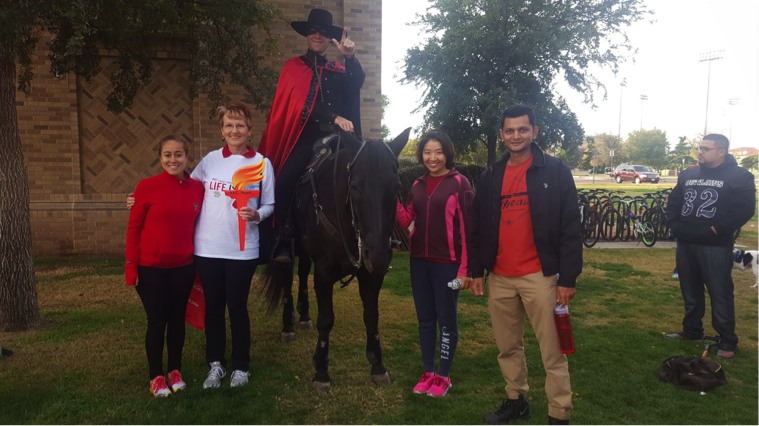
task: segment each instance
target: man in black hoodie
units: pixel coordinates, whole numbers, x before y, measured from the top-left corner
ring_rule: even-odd
[[[738,341],[735,331],[735,321],[732,270],[733,235],[754,215],[756,203],[756,191],[753,174],[737,165],[736,160],[728,153],[729,141],[724,135],[710,134],[704,137],[698,149],[698,166],[682,172],[675,187],[669,197],[667,216],[670,228],[677,239],[676,263],[685,307],[682,332],[665,335],[668,339],[681,340],[701,339],[704,334],[702,322],[705,311],[704,284],[709,292],[712,311],[712,326],[721,339],[717,356],[726,359],[733,358]]]

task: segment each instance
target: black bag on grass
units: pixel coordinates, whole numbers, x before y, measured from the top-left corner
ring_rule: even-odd
[[[675,356],[664,361],[660,369],[659,377],[661,381],[692,391],[704,392],[726,384],[726,379],[722,365],[708,358],[695,356],[689,357]]]

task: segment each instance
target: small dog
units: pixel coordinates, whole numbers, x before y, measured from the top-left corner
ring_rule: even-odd
[[[752,251],[754,250],[747,251],[735,249],[733,250],[734,260],[733,269],[744,271],[751,267],[758,282],[751,287],[753,288],[759,286],[759,251]]]

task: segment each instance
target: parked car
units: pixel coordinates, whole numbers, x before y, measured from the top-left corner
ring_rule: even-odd
[[[604,169],[599,167],[599,168],[592,169],[594,168],[588,170],[588,173],[591,174],[602,174],[604,173]]]
[[[611,177],[614,177],[614,170],[610,167],[606,167],[604,170],[604,174],[605,174]]]
[[[615,170],[614,177],[617,183],[620,183],[624,181],[631,181],[637,184],[644,182],[658,183],[660,179],[660,175],[654,172],[649,168],[645,166],[639,165],[620,164]]]

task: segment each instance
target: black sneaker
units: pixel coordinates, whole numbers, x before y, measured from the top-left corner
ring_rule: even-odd
[[[568,425],[570,424],[569,419],[559,419],[549,416],[549,425]]]
[[[529,408],[529,403],[521,394],[518,399],[508,399],[503,402],[500,408],[484,416],[484,421],[491,424],[506,424],[518,419],[529,419],[531,416]]]

